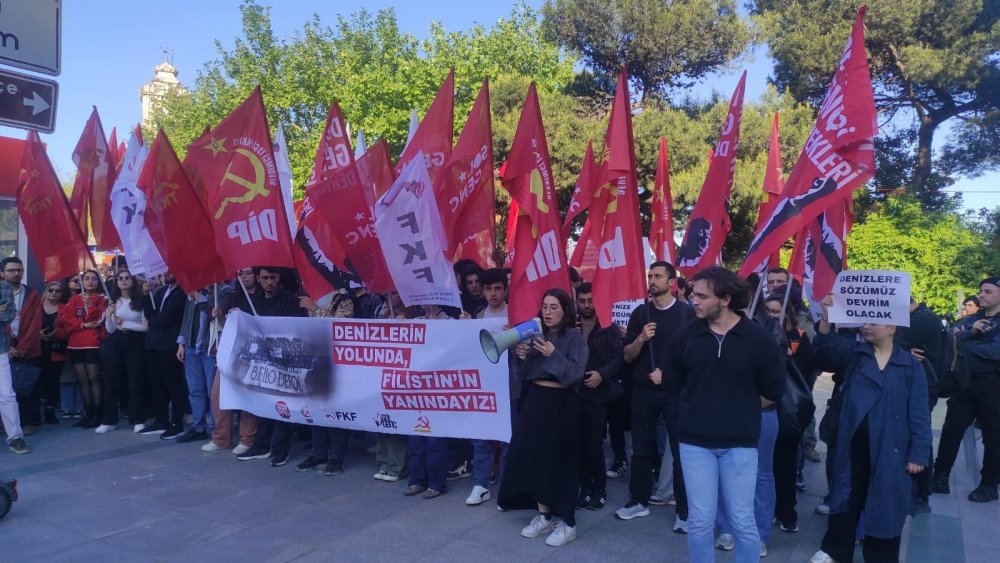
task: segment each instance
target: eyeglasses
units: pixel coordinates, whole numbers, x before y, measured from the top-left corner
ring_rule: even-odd
[[[249,276],[253,275],[253,271],[252,270],[249,270],[245,271],[240,271],[239,274],[241,276]]]
[[[2,271],[5,273],[23,273],[23,268],[18,268],[14,269],[6,269]]]
[[[54,288],[47,288],[46,291],[50,293],[61,293],[62,291],[62,289],[57,287],[52,287]]]

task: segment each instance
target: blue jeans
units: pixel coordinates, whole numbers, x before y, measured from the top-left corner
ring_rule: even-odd
[[[205,351],[198,351],[193,347],[185,348],[184,361],[184,370],[188,391],[188,397],[192,412],[194,430],[199,431],[212,432],[216,426],[211,410],[210,395],[214,380],[216,369],[216,358]]]
[[[408,437],[408,458],[410,469],[409,485],[421,485],[441,492],[445,491],[448,468],[448,438],[413,436]]]
[[[773,453],[779,426],[777,413],[776,409],[761,412],[761,432],[758,444],[758,459],[756,491],[754,501],[754,515],[761,543],[767,544],[771,533],[772,523],[775,513],[776,491],[773,470]],[[722,533],[732,533],[732,527],[724,506],[724,495],[720,487],[719,510],[716,521]]]
[[[473,453],[472,468],[472,475],[474,484],[488,489],[490,486],[489,480],[492,473],[494,458],[493,442],[488,440],[472,440]]]
[[[758,450],[753,448],[708,449],[681,442],[679,449],[689,506],[688,527],[688,543],[690,560],[694,563],[715,562],[714,529],[720,487],[723,494],[725,507],[732,525],[735,539],[735,562],[740,563],[759,561],[760,541],[754,517],[754,503],[757,474]]]

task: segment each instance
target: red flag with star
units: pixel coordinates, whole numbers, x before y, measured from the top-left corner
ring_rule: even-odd
[[[213,224],[216,247],[228,271],[259,265],[294,267],[291,251],[291,236],[283,199],[261,91],[258,86],[248,98],[207,135],[196,140],[189,146],[188,157],[206,187],[207,209]]]
[[[116,169],[97,109],[94,107],[78,143],[73,152],[73,160],[77,167],[78,171],[70,203],[80,220],[82,230],[86,237],[88,214],[97,248],[110,250],[122,246],[111,217],[110,194],[115,178]]]
[[[215,237],[212,223],[204,208],[198,203],[198,196],[165,133],[161,129],[155,138],[137,181],[137,187],[142,190],[146,198],[144,221],[147,229],[162,258],[184,292],[194,291],[227,278],[227,268],[218,253],[205,243]]]
[[[96,267],[81,230],[37,132],[31,131],[28,135],[21,162],[21,171],[17,192],[17,210],[22,225],[31,243],[29,247],[42,270],[43,280],[56,280],[73,276],[86,269]]]
[[[571,199],[562,228],[563,239],[568,241],[574,219],[581,213],[589,209],[600,178],[600,169],[594,154],[592,141],[588,141],[588,143]]]
[[[515,228],[514,253],[510,287],[509,320],[512,325],[537,316],[544,292],[552,288],[560,288],[570,293],[570,285],[564,246],[561,236],[561,225],[550,164],[549,155],[535,84],[531,82],[501,181],[519,207]]]

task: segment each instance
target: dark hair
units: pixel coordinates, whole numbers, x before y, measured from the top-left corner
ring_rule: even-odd
[[[582,278],[579,273],[575,267],[570,266],[568,269],[569,271],[570,281],[573,283],[581,282]]]
[[[584,294],[589,294],[593,292],[593,287],[591,282],[583,282],[577,289],[577,296]]]
[[[100,288],[103,283],[102,277],[98,271],[94,269],[88,269],[83,271],[80,275],[81,285],[81,294],[87,293],[86,292],[83,287],[83,279],[88,273],[92,273],[96,276],[98,285],[98,289],[97,293],[101,293]]]
[[[505,273],[501,269],[493,268],[484,271],[480,277],[483,287],[497,283],[502,283],[505,289],[507,286],[507,278]]]
[[[677,277],[677,272],[673,265],[666,261],[655,261],[650,264],[649,269],[650,270],[658,267],[662,267],[666,269],[668,274],[668,278],[673,279]]]
[[[111,267],[115,269],[123,267],[128,269],[127,258],[123,255],[115,255],[112,259],[111,263]]]
[[[9,256],[0,260],[0,270],[4,270],[8,264],[13,263],[19,264],[23,265],[23,261],[19,258],[15,256]]]
[[[707,282],[714,295],[720,299],[727,296],[731,299],[728,308],[733,311],[738,311],[748,307],[750,299],[750,288],[746,281],[730,270],[719,266],[713,266],[700,271],[691,279],[691,283],[703,280]]]
[[[963,305],[964,305],[970,302],[974,303],[978,308],[981,305],[977,296],[969,296],[963,300]]]
[[[467,269],[471,267],[480,268],[479,264],[475,261],[467,258],[463,258],[456,261],[453,265],[453,270],[456,275],[460,275],[464,277],[464,274]]]
[[[794,296],[794,290],[784,311],[783,328],[785,330],[789,330],[796,327],[797,323],[797,311],[795,307],[792,303],[792,299]],[[764,299],[764,303],[775,301],[784,307],[784,293],[780,291],[770,295]]]
[[[253,266],[252,269],[255,276],[259,276],[262,271],[267,271],[273,273],[278,274],[280,280],[283,274],[283,268],[278,267],[274,266]]]
[[[761,276],[758,272],[753,272],[747,276],[746,280],[749,286],[756,291],[756,289],[760,286],[761,282]]]
[[[786,279],[790,277],[788,270],[782,267],[774,267],[767,270],[766,274],[784,274],[786,277]]]
[[[142,290],[141,286],[137,286],[137,280],[128,270],[124,270],[113,275],[114,282],[111,286],[109,292],[109,300],[116,303],[118,299],[123,297],[122,291],[119,287],[117,281],[118,276],[124,273],[129,275],[133,281],[133,285],[128,299],[130,308],[134,311],[142,311]]]
[[[563,310],[563,318],[559,325],[555,329],[558,335],[564,335],[567,327],[576,327],[576,311],[572,300],[567,292],[560,288],[551,288],[544,293],[543,298],[550,296],[556,298],[559,302]]]

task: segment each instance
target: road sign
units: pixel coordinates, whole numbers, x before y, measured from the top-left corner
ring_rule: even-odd
[[[61,0],[1,0],[0,5],[0,63],[57,77],[61,71]]]
[[[47,133],[54,132],[58,85],[54,80],[38,78],[9,71],[0,70],[0,124],[25,129],[31,129]],[[6,1],[1,6],[6,6]]]

